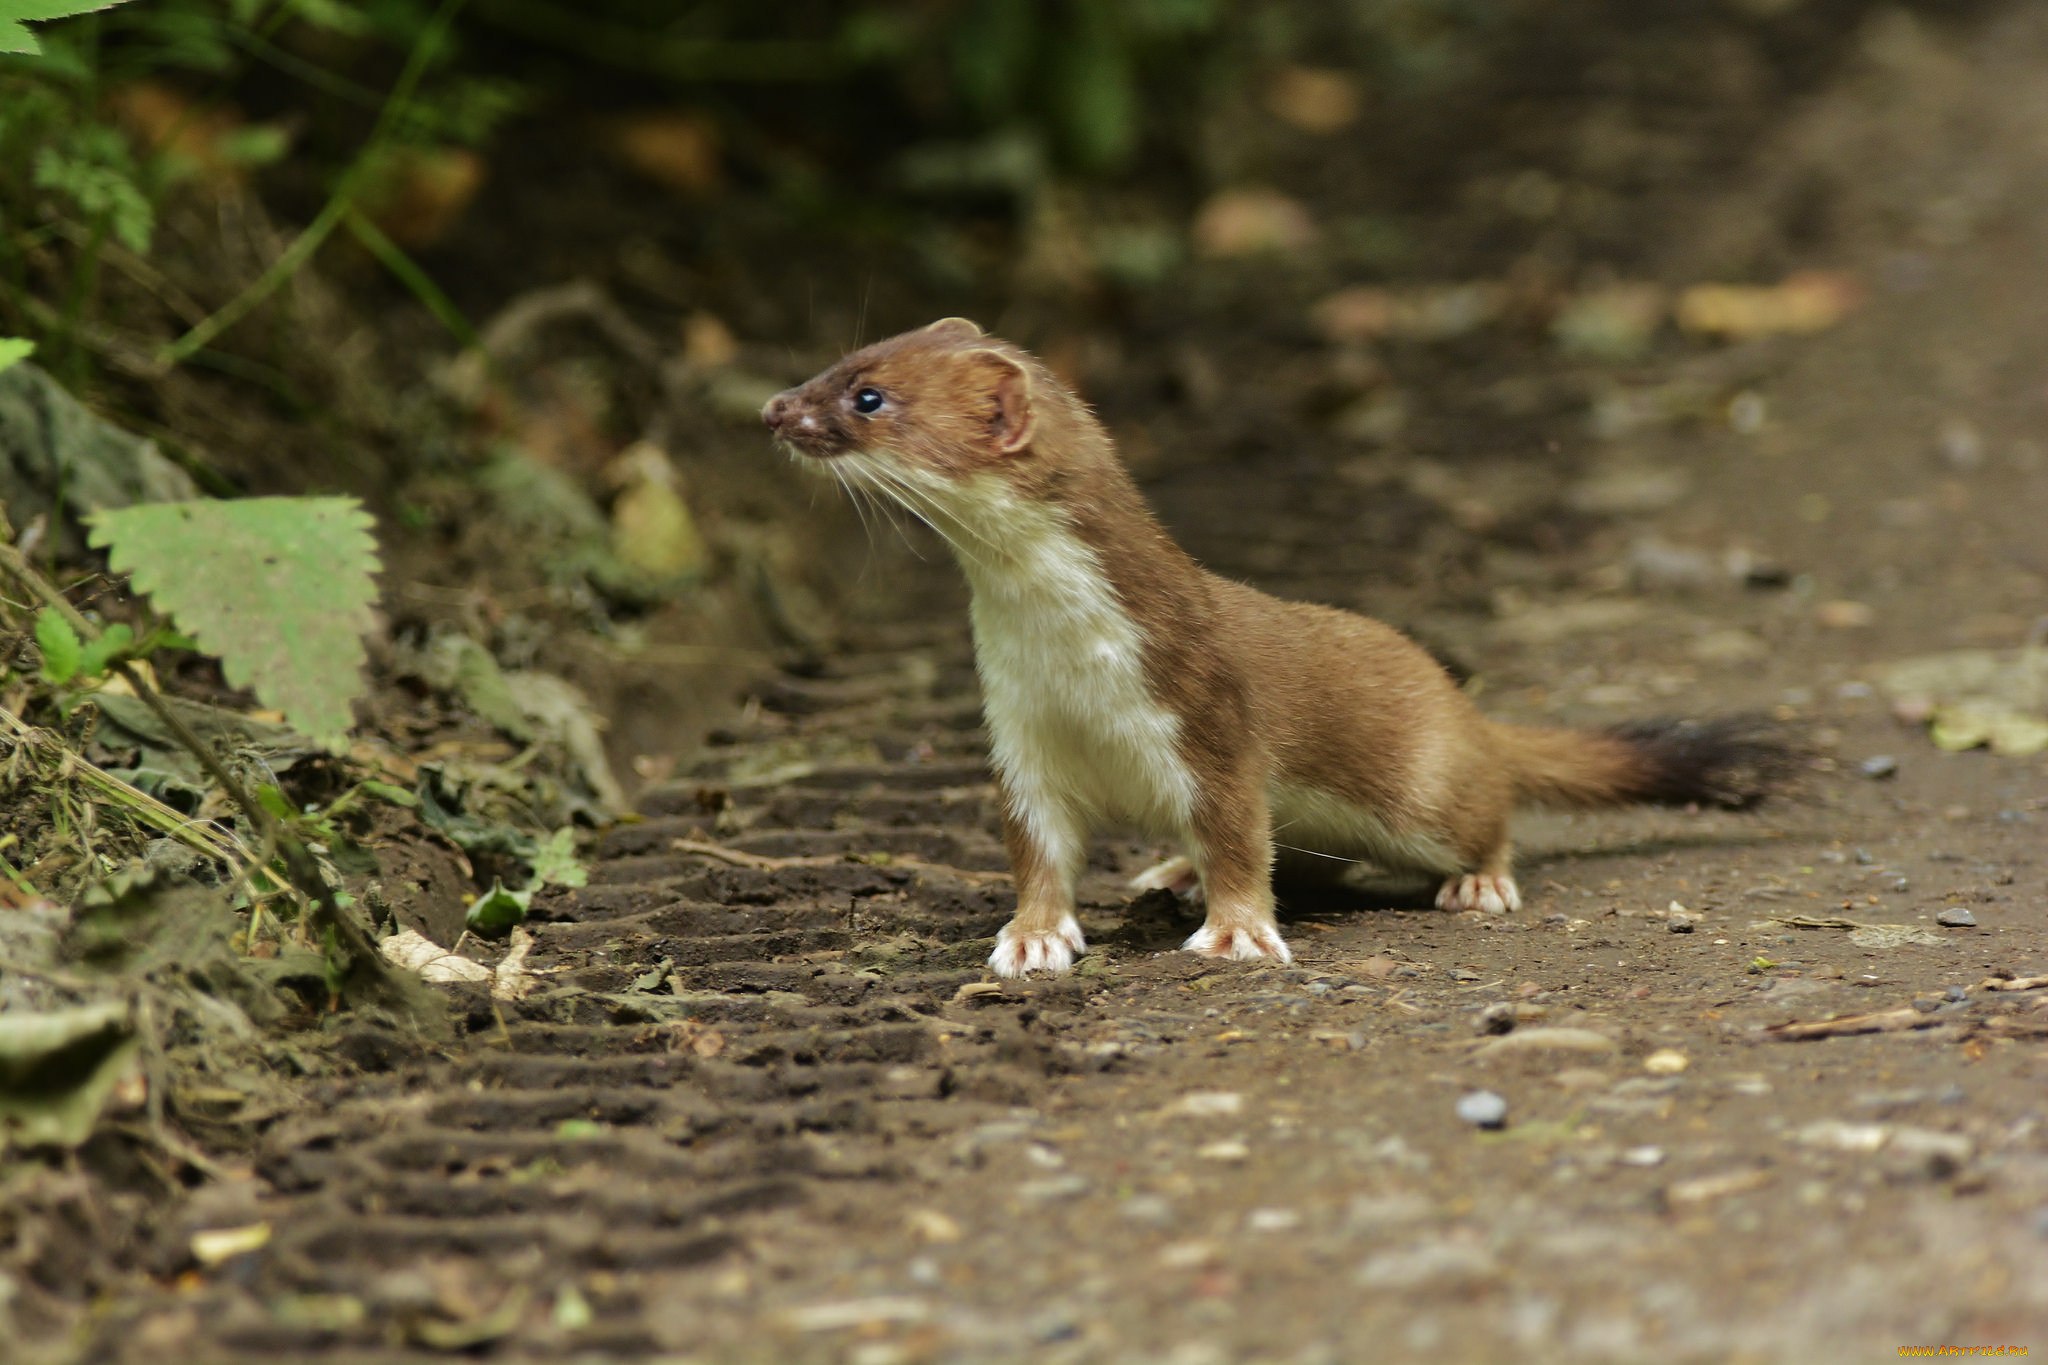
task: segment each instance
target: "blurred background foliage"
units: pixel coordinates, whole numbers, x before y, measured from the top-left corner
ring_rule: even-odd
[[[466,204],[500,138],[564,112],[670,110],[617,133],[617,147],[660,179],[701,187],[732,180],[793,215],[882,213],[910,201],[1013,211],[1061,180],[1107,180],[1136,173],[1198,180],[1217,170],[1214,129],[1260,64],[1287,50],[1337,51],[1389,89],[1453,79],[1478,35],[1508,7],[1479,0],[1363,0],[1317,5],[1266,5],[1217,0],[872,0],[868,3],[603,0],[138,0],[114,9],[40,26],[42,55],[0,57],[0,282],[0,326],[39,339],[60,365],[90,320],[108,252],[130,272],[150,252],[164,199],[189,181],[261,182],[263,200],[294,217],[346,199],[388,236],[377,251],[417,293],[432,283],[397,259],[404,249],[433,243],[442,217]]]

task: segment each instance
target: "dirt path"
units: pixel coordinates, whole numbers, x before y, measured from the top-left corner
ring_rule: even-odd
[[[1174,525],[1219,568],[1416,625],[1473,668],[1497,712],[1598,722],[1644,713],[1774,707],[1814,729],[1834,761],[1804,800],[1751,818],[1673,813],[1528,822],[1521,915],[1444,915],[1398,889],[1288,909],[1293,968],[1221,966],[1173,952],[1187,925],[1163,896],[1129,902],[1116,887],[1152,850],[1104,844],[1082,915],[1094,950],[1070,979],[996,985],[979,965],[1007,908],[957,586],[943,561],[890,573],[918,620],[825,667],[761,684],[747,720],[605,842],[592,887],[542,903],[538,992],[516,1007],[467,1000],[465,1041],[435,1053],[366,1027],[351,1036],[359,1077],[325,1084],[270,1134],[252,1172],[202,1192],[164,1240],[263,1217],[277,1230],[266,1252],[111,1308],[96,1332],[100,1360],[396,1360],[463,1349],[495,1359],[938,1360],[1869,1360],[1938,1344],[2048,1347],[2048,991],[1985,984],[2048,972],[2048,766],[1933,749],[1865,681],[1878,661],[1962,644],[2015,646],[2047,603],[2048,21],[2024,9],[1959,46],[1879,28],[1860,67],[1765,150],[1750,179],[1672,236],[1668,266],[1684,279],[1744,253],[1797,186],[1833,174],[1843,263],[1875,285],[1865,309],[1826,338],[1644,367],[1628,384],[1718,388],[1763,420],[1650,429],[1530,475],[1530,403],[1494,402],[1489,448],[1426,466],[1306,457],[1282,478],[1215,459],[1174,466],[1152,490]],[[1689,479],[1679,494],[1568,512],[1649,473]],[[1867,1014],[1869,1032],[1796,1041],[1783,1025]],[[1506,1128],[1482,1131],[1456,1109],[1481,1089],[1506,1101]],[[1731,550],[1768,569],[1748,588],[1719,569]],[[1437,401],[1486,407],[1451,375]],[[1273,342],[1262,358],[1277,373],[1301,359]]]

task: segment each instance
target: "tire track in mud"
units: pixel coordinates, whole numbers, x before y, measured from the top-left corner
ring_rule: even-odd
[[[253,1163],[268,1193],[244,1214],[275,1229],[263,1253],[188,1289],[182,1305],[207,1360],[399,1360],[453,1348],[503,1359],[635,1355],[678,1346],[693,1295],[718,1293],[717,1269],[761,1236],[802,1239],[833,1220],[843,1189],[901,1181],[935,1139],[1001,1115],[1063,1062],[1032,1034],[1028,1002],[959,989],[983,979],[982,958],[1008,911],[1007,884],[965,645],[911,643],[764,681],[748,706],[750,743],[727,736],[692,771],[648,793],[640,820],[609,831],[592,860],[591,885],[535,904],[532,966],[545,984],[516,1005],[457,992],[458,1043],[437,1051],[364,1023],[338,1042],[362,1074],[312,1087],[302,1112],[271,1129]],[[154,1335],[128,1313],[102,1333],[104,1359],[144,1360]],[[202,1205],[166,1234],[158,1262],[173,1269],[193,1228],[222,1221]]]

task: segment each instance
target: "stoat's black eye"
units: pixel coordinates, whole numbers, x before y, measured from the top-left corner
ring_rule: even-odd
[[[864,415],[876,412],[883,405],[884,397],[880,391],[871,387],[864,387],[855,394],[853,404],[856,412]]]

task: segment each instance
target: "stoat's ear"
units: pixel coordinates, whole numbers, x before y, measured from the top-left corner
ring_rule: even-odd
[[[947,317],[938,320],[921,329],[924,333],[936,335],[955,335],[964,339],[978,338],[984,335],[983,329],[973,321],[962,317]]]
[[[1016,454],[1029,446],[1035,433],[1035,397],[1030,373],[1017,359],[1000,351],[983,349],[972,353],[987,377],[993,408],[990,424],[991,441],[998,454]]]

